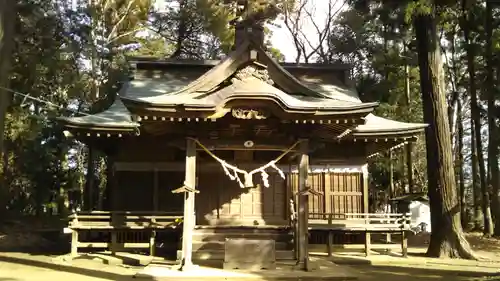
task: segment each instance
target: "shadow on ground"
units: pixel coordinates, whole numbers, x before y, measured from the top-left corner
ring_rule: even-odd
[[[360,281],[367,280],[400,281],[442,279],[451,281],[455,280],[460,281],[479,281],[483,280],[496,281],[500,281],[500,274],[486,274],[465,269],[463,270],[451,270],[431,268],[414,268],[410,266],[383,266],[371,265],[367,263],[361,265],[357,259],[357,264],[352,263],[348,266],[353,272],[357,273]],[[96,279],[107,280],[120,280],[124,281],[139,280],[175,280],[172,278],[162,278],[142,277],[134,279],[131,275],[126,273],[122,274],[98,269],[93,269],[61,264],[55,264],[48,260],[44,261],[35,260],[28,258],[5,256],[8,254],[0,255],[0,263],[18,264],[33,267],[47,269],[61,274],[61,278],[64,278],[64,273],[79,274],[78,281],[92,281]],[[19,281],[32,280],[27,272],[27,276],[20,276],[24,274],[20,269],[19,274],[19,278],[4,278],[0,277],[0,281]],[[306,278],[309,280],[331,280],[321,276],[320,270],[316,278]],[[276,278],[269,278],[265,276],[265,271],[264,273],[255,280],[277,280]],[[294,280],[293,272],[285,278],[281,277],[279,280]],[[198,280],[201,278],[187,278],[183,277],[176,280],[182,279],[186,281],[191,280]],[[344,263],[349,263],[349,260],[344,259]],[[96,266],[100,262],[95,262]],[[332,280],[341,280],[337,278]],[[229,278],[221,278],[227,280]],[[207,279],[215,280],[214,278]]]
[[[386,281],[399,280],[423,280],[439,278],[444,278],[447,280],[489,280],[500,281],[500,268],[497,268],[498,263],[485,263],[476,265],[472,265],[463,260],[431,259],[423,259],[426,253],[416,252],[410,252],[408,259],[402,258],[400,253],[387,253],[380,251],[371,259],[364,258],[364,254],[358,253],[338,253],[331,259],[335,264],[347,266],[360,274],[359,280],[382,280]],[[389,259],[385,260],[386,255]]]
[[[492,252],[499,252],[500,250],[500,241],[498,238],[484,237],[482,233],[470,233],[467,235],[467,239],[473,249],[474,250],[478,250]]]
[[[382,266],[360,265],[355,267],[363,275],[359,280],[382,280],[386,281],[401,280],[418,280],[441,279],[445,278],[445,280],[479,280],[483,279],[500,281],[500,274],[486,274],[482,272],[467,271],[425,268],[400,267],[398,266]]]
[[[136,255],[125,253],[119,253],[113,254],[110,252],[90,252],[88,253],[82,253],[77,257],[73,259],[77,261],[80,260],[87,260],[94,261],[97,263],[101,263],[105,265],[123,265],[135,267],[142,266],[147,266],[153,261],[153,257],[146,255]]]
[[[71,273],[93,278],[97,278],[111,280],[131,280],[132,276],[99,270],[95,269],[91,269],[79,267],[68,265],[56,264],[49,261],[42,261],[24,258],[12,257],[0,255],[0,263],[7,263],[25,265],[25,266],[41,268],[63,273]],[[10,278],[1,278],[0,276],[0,281],[17,280]],[[155,280],[150,278],[151,279],[141,279],[144,280]],[[18,280],[24,280],[23,278]]]

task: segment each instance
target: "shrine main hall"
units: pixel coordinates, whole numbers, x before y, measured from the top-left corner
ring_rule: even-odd
[[[211,259],[223,261],[228,264],[246,259],[233,253],[243,250],[260,249],[255,255],[260,260],[291,260],[308,267],[308,248],[314,239],[334,239],[332,235],[311,235],[315,226],[323,225],[345,241],[347,231],[334,231],[334,222],[368,212],[368,157],[414,142],[427,125],[400,122],[377,116],[373,113],[379,103],[361,101],[350,80],[350,66],[343,64],[300,64],[280,63],[271,57],[264,47],[264,31],[261,25],[238,24],[236,28],[235,49],[221,61],[200,61],[173,59],[131,58],[133,76],[123,83],[120,91],[109,108],[93,115],[58,119],[67,131],[89,147],[91,153],[99,151],[108,157],[108,182],[105,189],[102,210],[95,211],[98,191],[87,191],[84,199],[90,203],[89,209],[73,215],[73,251],[98,244],[83,241],[83,231],[96,230],[84,220],[104,218],[99,231],[112,233],[110,239],[98,245],[116,250],[117,245],[135,247],[149,247],[152,253],[158,249],[160,242],[173,248],[184,267],[198,260]],[[129,233],[135,230],[152,234],[131,242]],[[117,216],[126,222],[116,223]],[[365,232],[363,243],[369,240]]]

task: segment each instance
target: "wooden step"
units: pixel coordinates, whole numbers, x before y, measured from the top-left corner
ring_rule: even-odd
[[[204,261],[205,260],[216,260],[223,261],[224,259],[224,251],[222,250],[196,250],[198,251],[193,251],[192,257],[193,261],[200,260]],[[293,251],[291,250],[277,250],[276,253],[276,260],[279,261],[286,261],[295,260],[295,255]],[[180,259],[181,255],[181,251],[177,251],[177,258]]]
[[[235,227],[210,227],[198,226],[194,228],[194,233],[266,233],[287,234],[292,232],[291,228],[287,227],[272,228],[268,228],[258,227],[260,228],[243,226]]]
[[[204,233],[194,232],[193,235],[193,242],[217,242],[215,241],[224,242],[228,238],[232,239],[236,238],[259,239],[272,239],[278,242],[289,242],[293,239],[293,235],[286,233],[244,233],[232,232],[210,233]]]
[[[223,241],[213,241],[209,242],[193,242],[193,251],[206,250],[224,250],[225,246],[225,242]],[[293,244],[290,242],[276,242],[275,245],[275,249],[279,251],[280,250],[293,250]]]

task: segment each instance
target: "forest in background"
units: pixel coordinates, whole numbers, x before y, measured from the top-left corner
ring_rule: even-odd
[[[64,136],[53,119],[58,116],[74,116],[98,112],[108,107],[116,96],[121,81],[129,75],[128,56],[149,56],[163,58],[218,59],[230,52],[235,30],[228,25],[234,17],[232,0],[167,0],[161,10],[148,0],[91,1],[27,0],[0,0],[0,142],[0,213],[41,216],[66,216],[71,209],[101,207],[106,187],[106,157],[97,153],[91,155],[84,145]],[[439,144],[422,137],[413,148],[413,191],[430,191],[431,200],[439,196],[442,210],[455,201],[460,205],[460,224],[467,230],[481,230],[487,235],[500,234],[500,176],[498,161],[500,107],[497,102],[500,96],[500,6],[490,1],[396,1],[354,0],[339,4],[342,0],[328,0],[331,8],[325,20],[317,21],[308,9],[307,0],[275,0],[282,7],[280,32],[290,32],[297,52],[294,62],[347,63],[354,65],[351,77],[363,101],[377,101],[381,103],[376,113],[381,116],[408,122],[446,121],[432,126],[438,134],[444,132],[449,141]],[[370,188],[374,195],[388,195],[391,166],[396,192],[401,193],[408,186],[405,164],[407,155],[403,149],[370,159]],[[97,206],[86,206],[82,196],[88,177],[93,177],[99,192]],[[452,161],[452,177],[428,174],[428,162],[434,165],[443,159]],[[446,115],[431,116],[433,104],[438,105],[442,96]],[[313,23],[316,34],[303,34],[301,25],[305,19]],[[267,40],[268,51],[280,61],[284,56]],[[440,149],[439,159],[426,159],[426,149]],[[454,188],[452,193],[431,193],[439,186]],[[422,76],[423,66],[434,71],[435,77]],[[92,174],[85,172],[90,158],[95,164]],[[437,42],[439,47],[434,49],[428,47]],[[435,68],[442,60],[444,68]],[[467,257],[458,251],[457,256]],[[319,38],[312,43],[311,37]]]

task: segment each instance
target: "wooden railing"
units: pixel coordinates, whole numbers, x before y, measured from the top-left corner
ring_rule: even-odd
[[[69,216],[69,225],[66,231],[72,234],[71,243],[71,257],[77,256],[78,252],[78,248],[108,248],[114,253],[120,248],[149,248],[151,255],[154,255],[156,231],[174,228],[181,224],[183,217],[180,213],[164,212],[136,212],[114,211],[93,211],[89,212],[81,212],[75,213]],[[133,231],[136,230],[146,230],[150,232],[150,236],[149,243],[118,243],[117,238],[118,231]],[[83,242],[79,241],[79,231],[90,231],[109,232],[111,235],[111,242]]]
[[[331,256],[333,248],[333,235],[335,232],[348,233],[356,232],[365,234],[365,241],[364,250],[367,257],[370,253],[371,249],[384,249],[389,250],[395,247],[401,247],[402,254],[405,258],[407,255],[407,241],[406,232],[410,231],[411,218],[410,214],[397,214],[365,213],[327,214],[329,213],[309,213],[309,230],[324,231],[328,233],[327,248],[328,255]],[[386,234],[385,243],[372,244],[371,233]],[[392,243],[391,235],[396,234],[401,236],[401,245]]]

